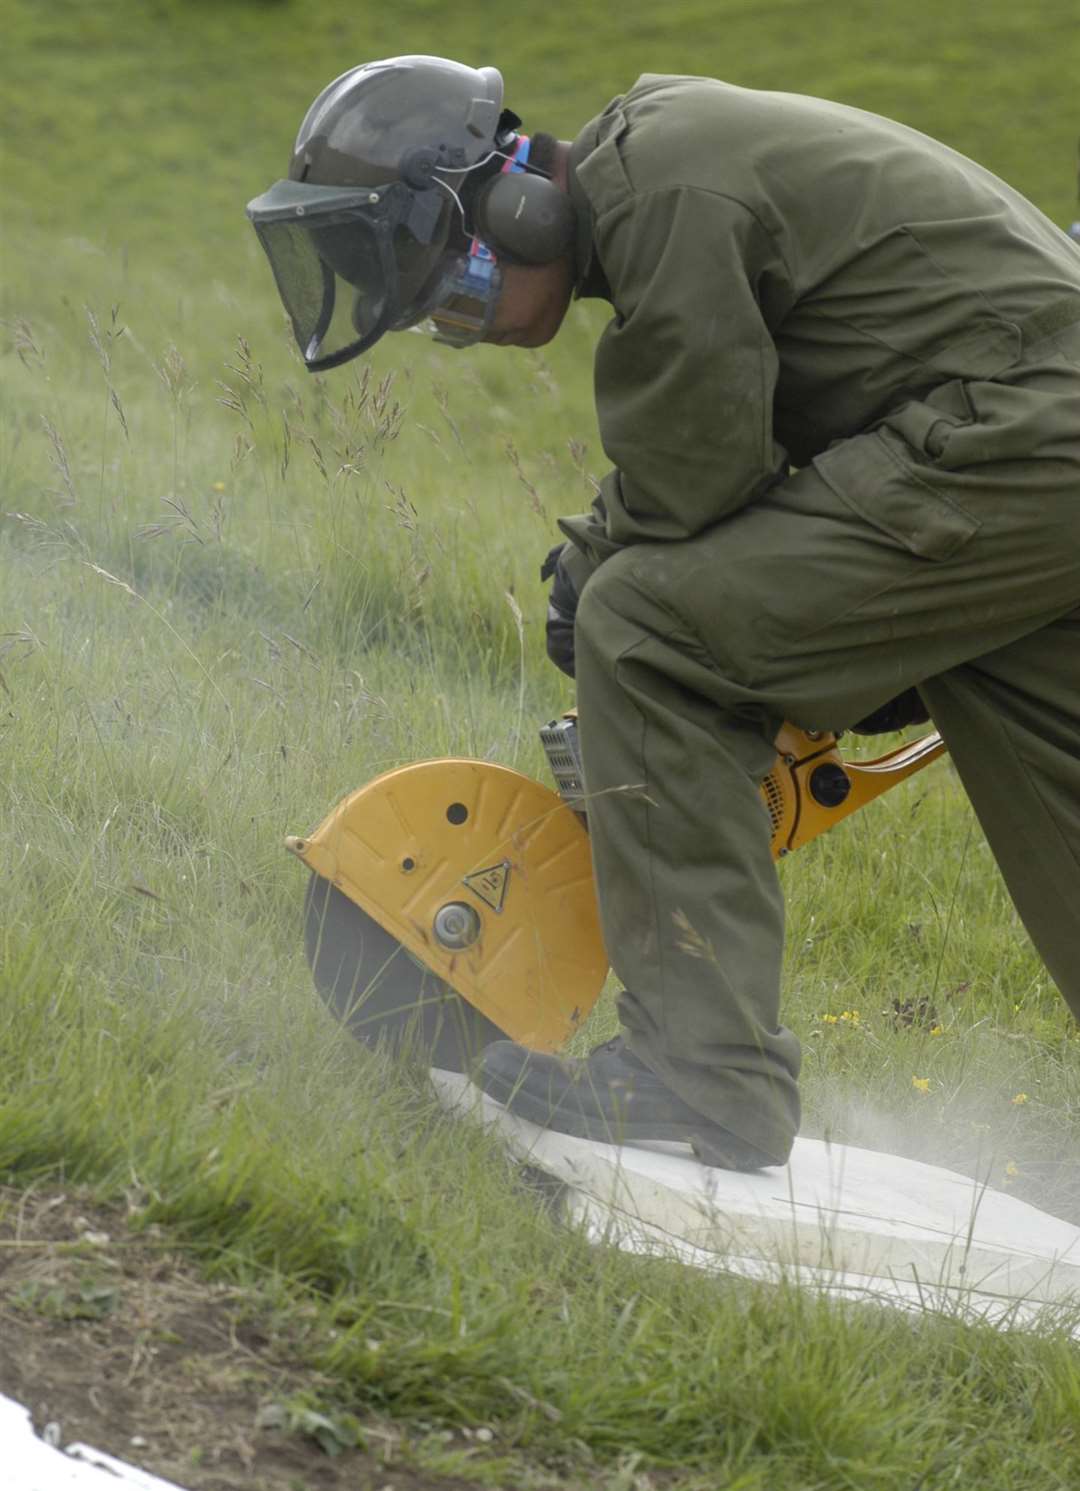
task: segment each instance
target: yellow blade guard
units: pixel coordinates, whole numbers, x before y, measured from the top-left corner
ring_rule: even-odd
[[[308,838],[285,841],[297,856],[362,908],[425,965],[500,1027],[512,1039],[537,1050],[556,1050],[570,1036],[597,1000],[609,967],[599,928],[587,831],[579,816],[547,787],[511,769],[482,761],[446,759],[413,764],[384,774],[346,798]]]

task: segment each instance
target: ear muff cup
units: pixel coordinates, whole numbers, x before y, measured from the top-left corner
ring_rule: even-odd
[[[521,264],[543,264],[555,261],[571,248],[575,231],[575,212],[567,194],[546,177],[520,172],[505,172],[494,177],[484,187],[473,204],[473,214],[479,236],[496,254]]]

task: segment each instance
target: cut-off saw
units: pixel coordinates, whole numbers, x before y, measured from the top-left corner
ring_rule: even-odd
[[[312,870],[305,903],[305,947],[317,989],[354,1035],[370,1044],[408,1045],[436,1068],[467,1073],[484,1045],[506,1037],[538,1051],[558,1051],[577,1031],[600,995],[609,969],[598,917],[588,836],[588,797],[579,748],[576,712],[571,711],[539,731],[557,791],[505,766],[472,759],[434,759],[411,764],[382,774],[341,801],[309,836],[287,838],[286,846]],[[842,756],[837,733],[805,731],[786,723],[776,737],[777,758],[760,787],[776,860],[807,843],[940,756],[946,747],[935,731],[868,761]]]

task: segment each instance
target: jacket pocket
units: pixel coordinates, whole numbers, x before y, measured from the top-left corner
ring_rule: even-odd
[[[863,434],[838,442],[814,459],[813,465],[830,488],[856,515],[922,559],[948,560],[977,533],[981,523],[932,482],[933,468],[927,468],[928,481],[900,453],[903,442],[888,431]]]

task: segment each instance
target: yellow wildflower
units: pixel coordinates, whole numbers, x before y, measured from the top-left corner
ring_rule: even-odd
[[[838,1023],[838,1018],[835,1014],[827,1013],[821,1017],[822,1023],[831,1025]]]
[[[226,489],[225,483],[220,481],[212,483],[212,489],[216,492],[224,492]]]
[[[858,1025],[860,1022],[860,1014],[858,1010],[844,1010],[840,1016],[840,1021],[848,1022],[853,1025]]]
[[[1018,1092],[1011,1098],[1011,1103],[1016,1106],[1024,1104],[1028,1101],[1028,1095],[1024,1092]]]
[[[922,1093],[928,1093],[930,1089],[930,1079],[927,1077],[920,1077],[912,1076],[912,1087]]]
[[[933,1037],[941,1036],[943,1033],[943,1027],[939,1024],[935,1024],[930,1031],[930,1035]]]
[[[1010,1160],[1005,1165],[1005,1176],[1010,1179],[1014,1178],[1020,1174],[1019,1168],[1014,1161]]]

